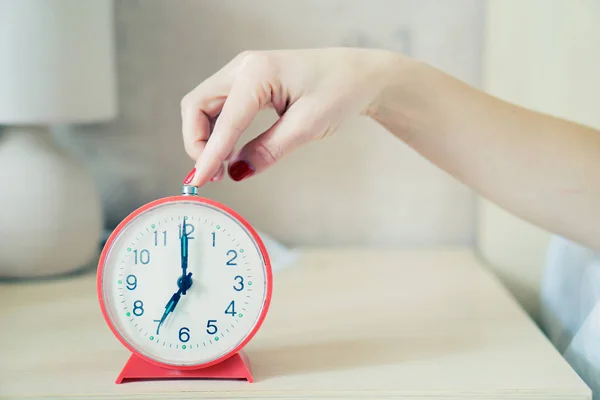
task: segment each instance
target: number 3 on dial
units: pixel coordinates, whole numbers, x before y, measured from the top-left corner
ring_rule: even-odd
[[[238,275],[234,279],[237,283],[237,284],[233,286],[233,289],[239,292],[240,291],[244,289],[244,281],[243,277]]]

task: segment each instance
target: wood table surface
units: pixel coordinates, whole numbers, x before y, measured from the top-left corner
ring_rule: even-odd
[[[235,398],[270,399],[277,398],[494,399],[591,399],[591,392],[489,270],[468,249],[400,250],[341,248],[306,248],[294,265],[274,273],[274,291],[271,308],[262,328],[247,347],[255,382],[198,380],[113,383],[130,355],[112,335],[101,315],[97,300],[94,273],[68,279],[30,283],[5,283],[0,286],[0,398],[166,399]]]

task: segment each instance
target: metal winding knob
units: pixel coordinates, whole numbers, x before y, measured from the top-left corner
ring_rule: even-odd
[[[193,186],[189,185],[184,185],[182,188],[182,195],[198,196],[198,187]]]

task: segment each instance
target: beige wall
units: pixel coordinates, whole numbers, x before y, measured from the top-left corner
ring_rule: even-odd
[[[404,52],[432,63],[473,84],[479,84],[483,11],[483,3],[478,0],[419,1],[405,0],[346,1],[336,0],[287,1],[153,0],[121,0],[116,3],[120,114],[118,121],[107,126],[81,127],[69,139],[69,144],[76,146],[91,164],[102,189],[106,208],[112,225],[142,202],[179,192],[182,179],[193,165],[184,152],[181,139],[179,102],[182,96],[242,50],[335,46],[343,45],[381,47]],[[471,244],[474,236],[474,198],[470,191],[430,164],[370,121],[352,119],[334,137],[301,149],[261,176],[241,183],[224,182],[207,186],[201,193],[232,206],[260,229],[286,244],[406,246],[421,245]],[[245,137],[244,143],[273,122],[273,114],[265,113],[259,117]]]
[[[563,1],[531,0],[490,0],[486,10],[486,34],[484,67],[484,88],[495,95],[524,106],[600,128],[600,2],[593,0]],[[532,226],[513,215],[484,200],[479,200],[478,205],[478,250],[532,315],[537,318],[539,306],[539,290],[549,233]]]

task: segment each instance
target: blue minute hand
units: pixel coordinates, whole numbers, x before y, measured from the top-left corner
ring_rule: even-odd
[[[187,270],[188,262],[188,241],[187,230],[186,219],[184,216],[183,220],[181,236],[181,264],[182,272],[181,281],[185,280]],[[182,294],[186,296],[186,285],[182,285],[183,289]]]

